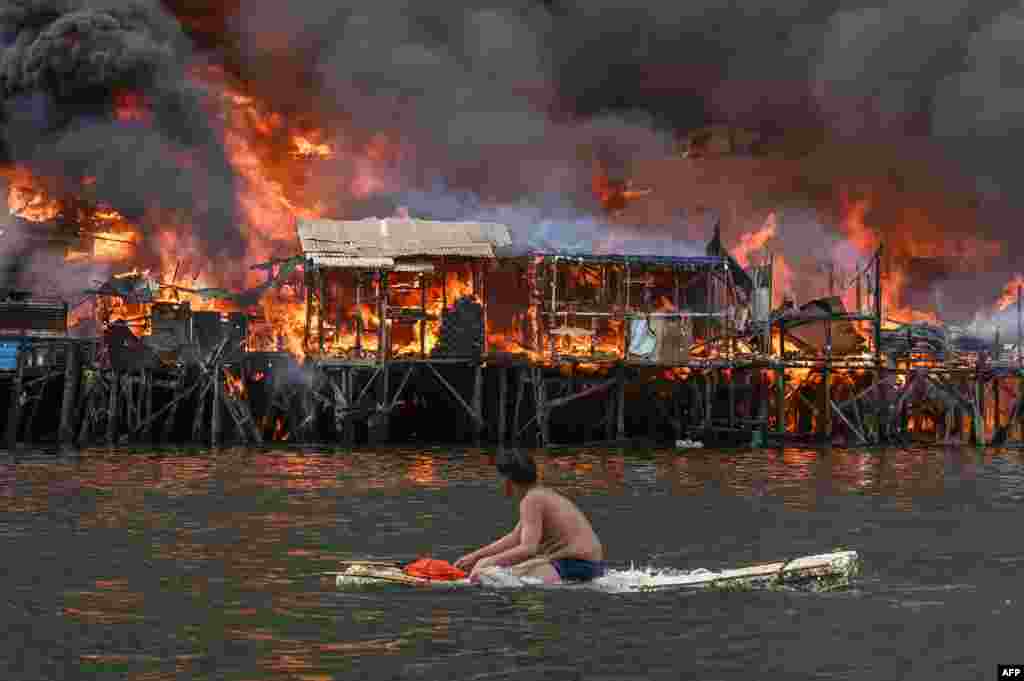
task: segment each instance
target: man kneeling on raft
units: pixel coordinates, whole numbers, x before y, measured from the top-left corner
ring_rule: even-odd
[[[501,459],[496,467],[505,480],[505,495],[519,498],[520,520],[511,532],[490,544],[462,557],[455,562],[456,567],[469,571],[471,581],[479,582],[481,570],[494,566],[511,567],[516,575],[540,578],[546,583],[557,583],[561,581],[588,581],[604,575],[603,548],[587,517],[566,497],[537,483],[537,470],[535,462],[527,453],[517,453]]]

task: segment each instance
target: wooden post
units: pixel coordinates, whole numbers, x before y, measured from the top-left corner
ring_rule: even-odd
[[[474,441],[477,446],[480,444],[483,430],[481,425],[483,414],[482,408],[484,387],[483,378],[483,368],[481,363],[477,361],[474,372],[474,386],[472,402],[472,407],[474,412],[480,420],[473,425],[474,435]]]
[[[83,446],[88,442],[95,411],[94,405],[96,400],[97,387],[100,383],[98,376],[89,387],[84,390],[80,391],[81,397],[81,402],[79,411],[81,415],[81,420],[78,433],[78,440],[79,446]]]
[[[498,412],[497,435],[497,440],[499,444],[504,444],[506,438],[507,404],[507,398],[508,370],[505,366],[498,368],[498,379],[499,383],[498,390]]]
[[[824,438],[827,442],[831,442],[833,431],[833,426],[831,402],[832,360],[832,328],[831,311],[830,318],[825,321],[826,326],[825,331],[826,345],[825,349],[826,353],[823,371],[823,384],[822,388],[823,396],[823,400],[821,408],[823,433]]]
[[[975,377],[974,384],[975,400],[973,420],[974,444],[979,447],[985,445],[985,421],[984,417],[985,409],[985,400],[984,387],[979,372]]]
[[[993,433],[998,433],[1002,423],[1001,414],[1000,381],[998,377],[994,377],[992,381],[993,391],[994,426]]]
[[[305,352],[309,352],[309,338],[311,330],[312,312],[312,276],[307,265],[304,269],[304,285],[306,296],[306,301],[304,335],[302,348]]]
[[[296,436],[307,442],[311,441],[315,438],[317,426],[315,412],[315,405],[313,397],[313,393],[316,388],[314,381],[308,387],[304,385],[301,388],[301,406],[302,410],[301,419],[302,427]],[[314,372],[316,372],[315,363],[314,366]]]
[[[387,411],[390,390],[389,381],[389,366],[386,362],[381,368],[375,384],[375,406],[377,410],[372,417],[373,427],[369,429],[370,442],[374,444],[387,441],[390,437],[389,428],[390,417]]]
[[[72,341],[68,341],[65,345],[65,367],[63,391],[61,406],[59,430],[59,441],[61,446],[65,447],[73,445],[74,433],[74,415],[78,392],[80,371],[79,364],[79,355],[76,344]]]
[[[326,281],[323,270],[318,267],[316,273],[318,288],[318,345],[319,353],[323,356],[325,347],[324,332],[326,320],[327,304]]]
[[[343,388],[346,398],[346,404],[351,407],[355,407],[354,402],[356,395],[354,391],[357,375],[357,370],[350,368],[344,371],[345,381]],[[356,441],[356,434],[353,421],[349,419],[346,424],[345,433],[345,442],[351,445],[355,445]]]
[[[377,362],[383,362],[389,359],[389,355],[387,345],[387,325],[386,321],[387,313],[387,295],[388,279],[387,272],[383,270],[378,270],[378,295],[377,299],[378,319],[378,341]]]
[[[862,313],[862,274],[858,266],[855,280],[856,314],[859,315]]]
[[[144,375],[145,377],[145,414],[146,424],[143,430],[143,438],[151,441],[153,440],[151,419],[153,412],[153,399],[154,377],[152,370],[146,370]]]
[[[211,410],[211,447],[217,448],[220,443],[221,419],[221,405],[223,385],[222,366],[218,361],[213,368],[213,376]]]
[[[880,246],[875,256],[874,275],[874,289],[875,295],[874,304],[873,327],[873,340],[876,370],[879,375],[878,380],[881,380],[881,338],[882,316],[883,312],[882,303],[882,289],[880,269],[882,253],[884,246]]]
[[[735,392],[736,376],[736,370],[735,363],[733,362],[729,372],[728,396],[729,406],[728,424],[730,428],[735,427],[736,412],[736,396]]]
[[[364,274],[363,270],[356,270],[353,275],[355,283],[355,308],[356,312],[355,327],[355,351],[357,356],[361,356],[362,347],[363,325],[363,318],[361,296]]]
[[[443,269],[441,273],[442,281],[442,316],[448,307],[447,286],[447,270]],[[444,263],[444,259],[442,257],[442,267]]]
[[[479,282],[479,287],[478,296],[482,309],[483,335],[483,353],[485,356],[489,354],[488,326],[488,306],[486,298],[486,282],[485,277],[487,268],[486,264],[475,265]]]
[[[121,384],[121,372],[115,370],[112,373],[112,385],[109,394],[107,428],[106,438],[109,445],[115,444],[117,440],[117,436],[119,420],[119,404]]]
[[[704,372],[704,429],[706,433],[709,433],[712,426],[713,404],[712,378],[714,370],[712,369]]]
[[[176,368],[177,374],[175,378],[173,393],[171,398],[174,402],[171,407],[165,419],[162,430],[161,441],[167,443],[173,436],[177,412],[180,401],[177,400],[184,387],[185,377],[188,370],[184,367]]]
[[[625,366],[621,364],[617,366],[616,382],[616,422],[617,426],[616,431],[616,436],[618,440],[624,440],[626,436],[625,423]]]
[[[547,393],[542,368],[536,368],[534,371],[534,381],[535,397],[538,427],[538,446],[543,448],[550,444],[549,412],[547,402]]]
[[[420,307],[421,319],[419,323],[420,331],[420,354],[421,358],[426,358],[426,345],[427,325],[426,314],[427,304],[426,300],[427,288],[427,274],[421,271],[419,274],[420,300]]]
[[[15,376],[11,387],[7,426],[7,443],[8,451],[12,453],[16,451],[23,405],[21,400],[26,359],[20,346],[17,352]]]
[[[339,274],[335,273],[333,284],[337,303],[336,308],[335,333],[335,346],[336,353],[341,351],[342,347],[339,342],[343,335],[343,321],[348,317],[345,313],[345,304],[347,297],[343,284],[343,280]]]

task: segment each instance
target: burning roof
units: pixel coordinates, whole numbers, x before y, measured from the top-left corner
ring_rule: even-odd
[[[495,258],[495,247],[510,246],[511,237],[508,227],[499,223],[477,222],[456,222],[395,218],[369,218],[364,220],[348,221],[321,219],[300,219],[296,222],[303,253],[316,264],[338,267],[391,267],[395,258],[414,256],[458,256],[484,258]]]

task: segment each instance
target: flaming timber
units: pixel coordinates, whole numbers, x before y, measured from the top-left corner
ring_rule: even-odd
[[[69,338],[66,306],[12,296],[0,306],[7,420],[8,448],[38,441],[74,445],[144,441],[172,442],[369,441],[400,439],[518,442],[550,447],[556,443],[695,440],[748,445],[812,442],[866,445],[924,438],[1002,445],[1018,437],[1022,419],[1020,338],[1009,346],[944,327],[888,324],[884,317],[880,252],[857,269],[856,277],[820,300],[771,310],[772,265],[741,269],[715,236],[701,254],[682,257],[603,254],[513,245],[505,225],[387,218],[357,221],[299,220],[302,255],[267,264],[268,279],[251,296],[296,280],[306,300],[301,354],[253,342],[263,325],[259,312],[195,310],[188,303],[157,299],[163,287],[136,273],[94,288],[100,313],[115,311],[100,338]],[[251,293],[225,295],[243,307]]]

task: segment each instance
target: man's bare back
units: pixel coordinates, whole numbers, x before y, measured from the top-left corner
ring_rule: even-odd
[[[493,567],[511,567],[520,575],[538,577],[547,582],[570,581],[586,581],[604,574],[603,547],[586,516],[570,500],[554,491],[538,485],[537,465],[528,454],[512,454],[497,464],[498,472],[505,477],[505,494],[520,497],[518,522],[513,530],[504,536],[458,559],[455,564],[458,568],[471,571],[470,579],[476,581],[481,570]]]
[[[546,556],[550,560],[565,558],[594,561],[601,561],[604,557],[603,547],[592,526],[586,517],[574,503],[554,490],[535,485],[523,498],[520,503],[520,528],[524,516],[531,515],[534,507],[539,515],[541,533],[538,554]]]

